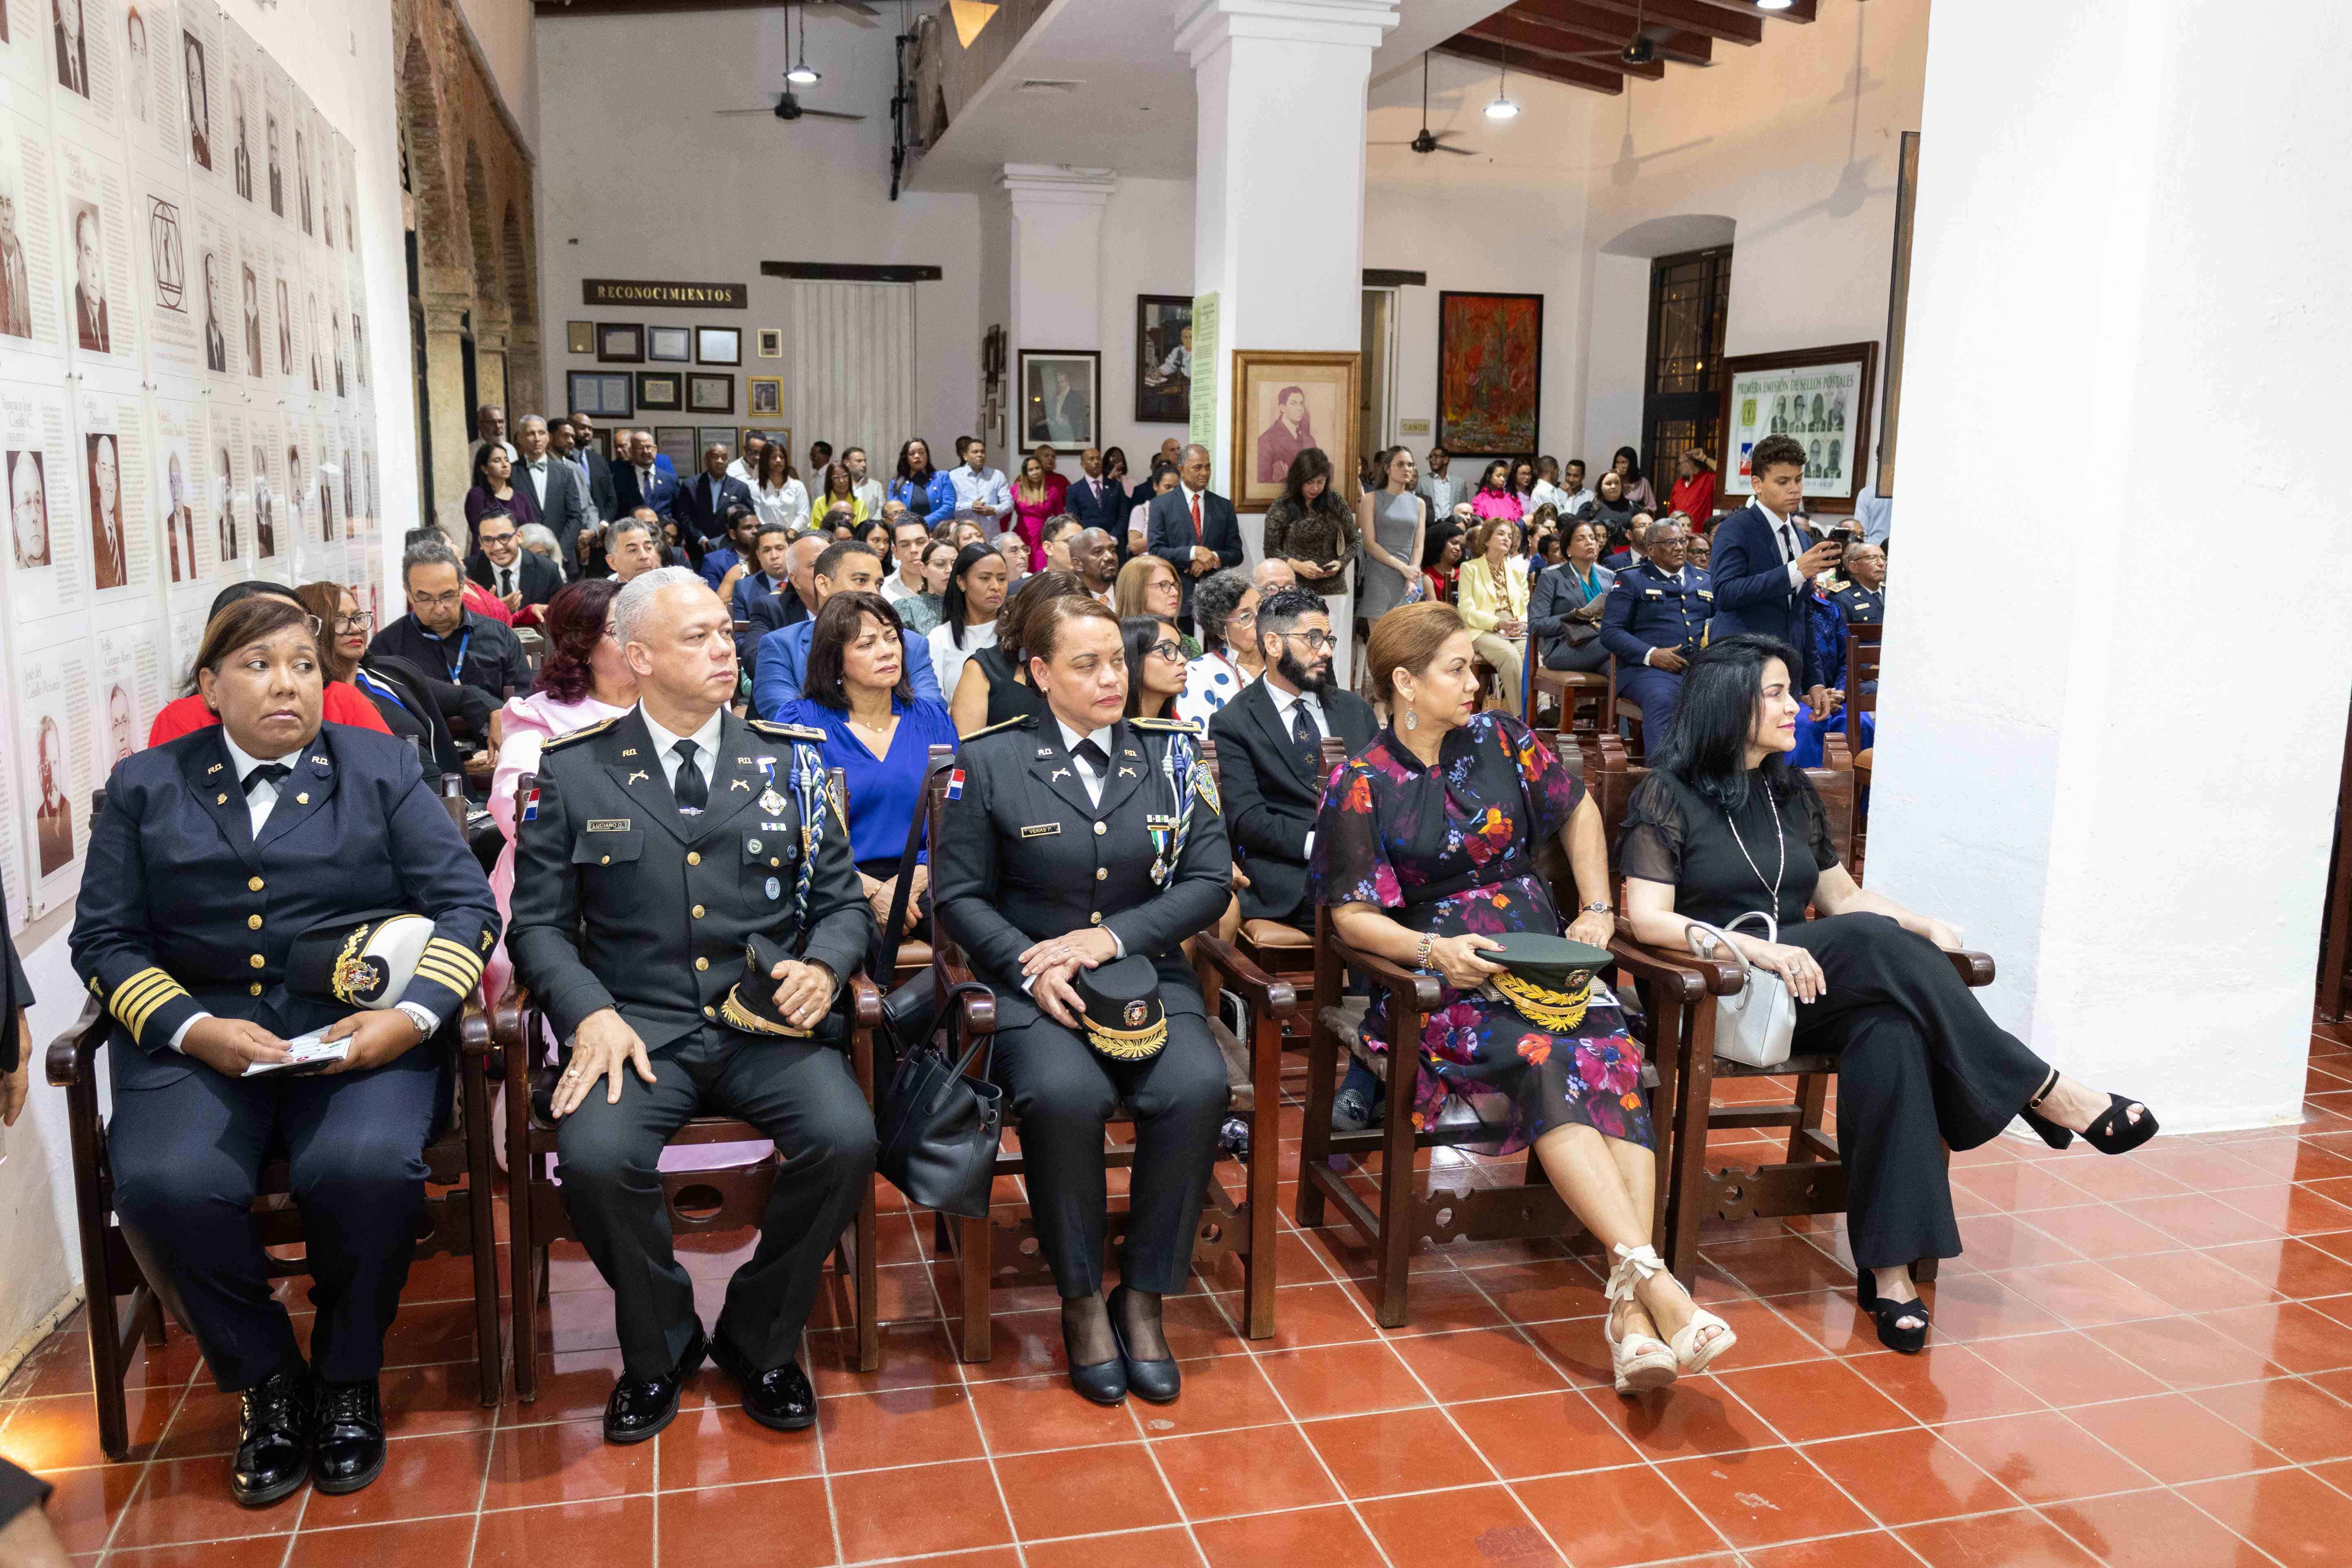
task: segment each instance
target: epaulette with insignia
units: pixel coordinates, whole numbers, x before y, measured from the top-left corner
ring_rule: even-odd
[[[1009,730],[1034,727],[1036,721],[1036,715],[1031,713],[1018,716],[984,728],[962,738],[961,744],[967,744],[984,736]]]
[[[822,744],[828,739],[826,732],[820,728],[747,718],[747,725],[757,732],[773,739],[787,740]]]
[[[1132,727],[1143,730],[1193,734],[1201,734],[1204,729],[1201,723],[1193,721],[1135,716],[1127,721]]]
[[[542,752],[566,746],[603,732],[618,721],[618,715],[548,740],[541,746]]]

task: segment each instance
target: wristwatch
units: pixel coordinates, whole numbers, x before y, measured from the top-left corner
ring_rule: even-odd
[[[1604,900],[1587,903],[1581,906],[1579,912],[1609,914],[1613,912],[1612,906]]]

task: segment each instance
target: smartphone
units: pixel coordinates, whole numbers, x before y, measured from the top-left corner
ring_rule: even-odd
[[[1861,525],[1855,521],[1850,521],[1832,530],[1831,537],[1845,548],[1850,549],[1864,543],[1864,533]]]

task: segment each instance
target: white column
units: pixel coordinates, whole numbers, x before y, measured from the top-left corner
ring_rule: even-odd
[[[1400,16],[1395,0],[1175,0],[1176,43],[1193,66],[1197,100],[1193,291],[1219,296],[1215,363],[1194,367],[1216,390],[1213,487],[1233,493],[1228,437],[1234,350],[1360,351],[1361,270],[1367,94],[1370,57]],[[1334,624],[1343,638],[1338,668],[1347,677],[1350,600],[1334,599]],[[1247,560],[1262,554],[1263,514],[1241,514]],[[1352,499],[1353,476],[1339,475],[1334,482]]]
[[[2340,306],[2352,212],[2341,196],[2341,149],[2352,143],[2352,96],[2338,90],[2336,63],[2352,56],[2352,10],[2326,0],[2282,0],[2264,21],[2293,50],[2248,52],[2240,15],[2184,0],[1973,0],[1937,11],[1929,35],[1890,602],[1868,875],[1871,887],[1952,921],[2000,966],[1988,1006],[2045,1058],[2090,1081],[2146,1097],[2176,1131],[2297,1120],[2352,664],[2352,541],[2334,459],[2352,422],[2352,318]]]
[[[1022,350],[1099,350],[1102,216],[1117,183],[1113,170],[1039,164],[1006,164],[1001,184],[1009,195],[1012,213],[1010,362],[1007,368],[1011,402],[1009,417],[1013,452],[1025,449],[1018,356]],[[1069,477],[1077,474],[1076,452],[1061,453],[1060,468]],[[1018,476],[1019,458],[1009,453],[1003,466],[1008,476]],[[1111,387],[1098,389],[1097,421]]]

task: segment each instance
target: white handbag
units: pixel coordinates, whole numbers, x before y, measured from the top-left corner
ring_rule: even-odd
[[[1716,997],[1715,1055],[1754,1068],[1776,1068],[1790,1058],[1797,1005],[1781,975],[1747,963],[1728,938],[1730,932],[1752,921],[1762,921],[1764,940],[1777,943],[1777,919],[1766,911],[1752,911],[1731,920],[1728,930],[1692,921],[1691,928],[1709,932],[1731,957],[1739,958],[1746,971],[1745,985],[1738,994]]]

